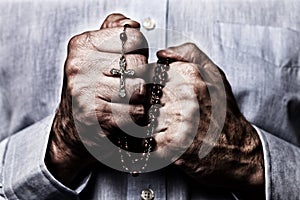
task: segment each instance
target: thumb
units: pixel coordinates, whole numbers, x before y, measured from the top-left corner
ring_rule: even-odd
[[[101,29],[109,28],[122,27],[126,24],[130,26],[131,28],[135,28],[139,29],[140,28],[140,24],[136,21],[132,20],[128,18],[122,14],[118,13],[115,13],[108,15],[101,26],[100,30]]]
[[[127,47],[127,48],[126,52],[135,53],[143,55],[147,58],[149,57],[149,53],[147,40],[146,39],[143,34],[139,31],[140,29],[140,24],[136,21],[132,20],[128,18],[122,14],[118,13],[115,13],[108,15],[101,26],[100,30],[106,29],[109,28],[123,28],[126,24],[132,30],[127,30],[130,32],[130,36],[132,36],[133,41],[139,42],[141,44],[136,46],[131,42],[127,42],[136,49],[129,50],[132,49]],[[107,49],[111,49],[111,47],[112,41],[107,45],[111,46]],[[106,36],[106,37],[115,35],[111,33]],[[117,39],[119,43],[119,37],[115,38]],[[98,51],[102,49],[98,47]],[[98,39],[100,38],[104,38],[102,37],[98,37]],[[121,30],[117,30],[118,32]],[[99,43],[99,40],[98,42],[95,43]],[[100,43],[102,43],[101,40]],[[114,52],[116,51],[111,51]]]
[[[167,59],[169,59],[175,61],[189,62],[201,65],[206,61],[210,61],[209,59],[195,44],[191,43],[185,43],[183,44],[178,46],[170,47],[166,49],[161,50],[157,52],[157,57],[162,60]]]

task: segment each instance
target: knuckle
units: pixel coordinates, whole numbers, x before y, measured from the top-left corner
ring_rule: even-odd
[[[87,45],[89,43],[90,39],[90,32],[84,32],[84,33],[74,36],[71,38],[68,45],[69,49],[75,49],[79,47],[83,47]]]
[[[130,45],[133,45],[135,49],[133,49],[133,51],[136,50],[142,50],[146,48],[148,48],[148,44],[146,39],[142,32],[138,31],[140,30],[132,29],[128,29],[128,35],[130,36],[130,40],[128,42],[132,44]]]
[[[74,79],[70,78],[68,78],[67,85],[68,90],[71,97],[72,97],[76,96],[76,92],[74,84]]]
[[[68,45],[70,49],[71,48],[75,47],[78,43],[78,37],[80,36],[77,35],[75,36],[73,36],[70,40]]]
[[[198,49],[197,45],[191,42],[188,42],[184,44],[186,47],[192,50],[194,50]]]
[[[132,55],[128,54],[130,55],[126,55],[126,56],[128,63],[129,66],[139,66],[144,64],[147,63],[147,58],[143,55],[138,54]]]
[[[172,75],[175,76],[179,76],[183,78],[184,82],[189,83],[196,84],[197,82],[202,80],[198,67],[199,66],[193,63],[181,62],[176,62],[170,65],[170,70],[171,68],[174,74]]]
[[[70,76],[78,74],[80,68],[78,67],[79,65],[79,60],[81,60],[77,57],[73,57],[75,58],[71,58],[67,59],[66,64],[65,71],[67,76]]]
[[[83,79],[78,79],[78,77],[68,77],[67,82],[67,88],[71,97],[78,99],[78,98],[82,98],[83,96],[87,96],[89,93],[89,87],[81,80]]]
[[[184,67],[182,69],[186,71],[187,75],[191,78],[189,79],[197,80],[201,78],[200,73],[196,64],[190,63],[186,63]]]
[[[125,18],[125,16],[123,14],[119,13],[111,13],[113,14],[109,14],[106,18],[106,20],[111,21],[111,20],[115,20],[117,18]]]

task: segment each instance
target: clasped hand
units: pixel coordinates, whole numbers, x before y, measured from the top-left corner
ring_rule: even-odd
[[[46,160],[47,166],[53,175],[63,183],[71,186],[84,170],[97,161],[83,146],[93,148],[109,157],[108,148],[101,140],[110,135],[116,134],[133,121],[142,125],[146,114],[144,103],[148,95],[146,85],[153,75],[153,65],[147,65],[148,53],[148,46],[145,38],[139,30],[140,25],[135,21],[131,20],[120,14],[112,14],[106,18],[100,30],[86,32],[72,38],[69,43],[68,54],[64,70],[64,79],[61,102],[55,117],[49,142]],[[191,43],[187,43],[180,46],[168,48],[157,52],[157,57],[161,59],[168,58],[173,60],[168,71],[168,79],[161,100],[162,105],[158,119],[158,124],[154,137],[156,144],[155,155],[164,159],[169,159],[191,176],[205,184],[228,188],[239,191],[263,188],[264,180],[264,167],[261,143],[255,130],[240,112],[225,75],[197,46]],[[133,69],[136,73],[136,77],[126,79],[126,90],[129,95],[124,99],[118,98],[119,78],[111,75],[110,70],[118,67],[121,49],[119,35],[126,23],[132,27],[127,29],[128,40],[125,45],[127,64],[128,68]],[[180,156],[174,155],[174,151],[181,152]],[[100,125],[102,129],[92,129]],[[127,117],[129,112],[131,117]],[[214,130],[213,135],[210,130]]]

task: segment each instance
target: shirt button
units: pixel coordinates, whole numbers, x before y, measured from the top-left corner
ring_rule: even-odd
[[[144,200],[153,200],[154,198],[154,192],[149,188],[150,189],[145,189],[141,191],[141,199]]]
[[[153,30],[155,28],[156,24],[154,20],[149,17],[145,19],[144,19],[142,23],[142,26],[147,30]]]

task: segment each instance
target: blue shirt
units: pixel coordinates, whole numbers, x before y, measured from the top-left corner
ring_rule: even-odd
[[[44,159],[52,117],[39,121],[49,115],[53,115],[60,99],[63,65],[66,55],[67,41],[75,34],[92,29],[97,29],[106,16],[113,12],[120,12],[140,22],[149,17],[157,23],[153,30],[140,29],[148,39],[151,53],[150,61],[155,61],[155,50],[190,41],[196,43],[214,62],[224,70],[233,90],[241,111],[250,122],[258,127],[264,151],[267,199],[299,199],[300,170],[300,129],[299,125],[300,115],[300,46],[300,1],[252,1],[248,2],[196,0],[184,1],[177,0],[127,1],[118,0],[106,1],[90,1],[27,1],[23,2],[11,1],[0,2],[3,29],[0,34],[0,64],[0,123],[2,182],[2,191],[8,199],[77,199],[79,192],[69,189],[54,179],[45,167]],[[183,173],[167,169],[148,175],[133,178],[104,167],[98,167],[92,174],[88,181],[82,184],[85,188],[80,194],[82,199],[138,199],[142,189],[150,183],[158,199],[235,199],[230,191],[222,191],[200,185],[196,182],[191,182]]]

